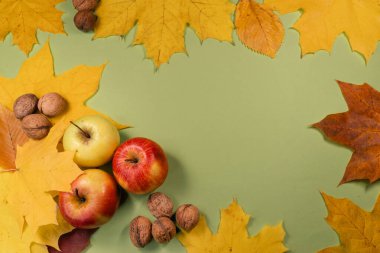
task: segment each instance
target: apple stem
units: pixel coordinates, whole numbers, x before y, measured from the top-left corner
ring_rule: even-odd
[[[70,121],[70,123],[76,127],[83,133],[86,138],[91,138],[91,136],[80,127],[76,124],[74,122]]]
[[[86,200],[86,198],[79,195],[79,192],[77,188],[75,189],[75,193],[77,197],[80,201],[80,202],[84,203]]]
[[[129,158],[125,160],[127,162],[136,164],[137,162],[138,164],[138,159],[136,158]]]

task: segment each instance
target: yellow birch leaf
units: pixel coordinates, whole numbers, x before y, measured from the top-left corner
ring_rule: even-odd
[[[0,77],[0,103],[10,109],[13,108],[14,101],[20,96],[26,93],[34,93],[38,98],[49,92],[57,92],[61,95],[68,101],[69,107],[67,111],[63,114],[50,119],[54,123],[63,121],[66,127],[70,124],[69,122],[85,115],[96,114],[100,113],[86,106],[85,102],[97,92],[99,83],[105,65],[92,67],[83,65],[78,66],[60,75],[55,75],[52,55],[51,55],[49,43],[46,43],[44,47],[34,56],[27,59],[23,64],[19,71],[18,75],[14,78],[10,78]],[[113,121],[116,126],[120,129],[127,127]],[[101,115],[109,119],[106,115]]]
[[[242,43],[252,50],[270,57],[274,58],[283,41],[284,33],[284,28],[278,16],[274,14],[272,9],[267,6],[258,3],[254,0],[240,0],[236,7],[235,20],[235,24],[238,36]]]
[[[22,129],[20,120],[15,117],[13,113],[0,104],[0,138],[2,146],[0,150],[0,171],[11,170],[16,169],[15,162],[16,156],[17,146],[22,146],[28,139],[28,138]]]
[[[288,13],[298,11],[303,11],[300,19],[295,23],[294,28],[300,32],[300,43],[303,55],[321,50],[331,51],[337,36],[343,33],[347,36],[352,49],[362,54],[367,62],[375,50],[377,43],[380,39],[380,5],[378,0],[320,0],[316,1],[304,0],[265,0],[265,4],[282,13]]]
[[[208,226],[205,217],[201,216],[199,223],[194,229],[189,232],[183,231],[177,236],[178,239],[187,250],[188,253],[201,253],[205,252],[210,253],[223,253],[240,252],[244,253],[248,252],[253,253],[282,253],[287,251],[287,250],[283,243],[285,232],[283,229],[282,224],[272,227],[266,226],[255,236],[249,236],[246,227],[250,218],[237,203],[235,199],[228,208],[222,210],[219,228],[217,234],[213,235]]]
[[[380,246],[380,197],[376,200],[375,206],[372,212],[365,211],[347,199],[336,199],[324,193],[322,193],[328,212],[326,220],[331,227],[339,234],[340,242],[340,246],[331,247],[319,251],[319,253],[340,253],[379,252]]]
[[[38,29],[42,31],[56,34],[65,33],[61,17],[63,12],[56,9],[55,6],[59,3],[63,2],[65,0],[2,0],[0,3],[0,40],[4,40],[4,39],[8,33],[12,33],[13,37],[13,44],[16,44],[27,55],[32,49],[34,44],[38,43],[36,36],[36,33]]]
[[[107,37],[113,35],[125,35],[135,26],[136,22],[138,27],[134,42],[134,44],[144,44],[147,57],[153,60],[156,67],[169,61],[169,59],[174,53],[185,52],[184,35],[187,24],[192,27],[199,38],[202,41],[208,38],[213,38],[222,41],[227,41],[232,42],[232,36],[233,24],[231,19],[235,6],[228,0],[158,0],[154,1],[148,0],[101,0],[96,12],[99,19],[95,32],[94,38]]]

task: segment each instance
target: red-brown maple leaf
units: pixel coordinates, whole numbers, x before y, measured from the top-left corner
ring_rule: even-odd
[[[353,150],[353,154],[340,183],[341,184],[355,180],[369,180],[370,184],[376,181],[380,178],[380,93],[368,84],[358,85],[338,81],[342,93],[349,109],[347,112],[329,115],[320,122],[313,125],[313,127],[317,128],[323,132],[327,138],[342,145],[346,146]]]

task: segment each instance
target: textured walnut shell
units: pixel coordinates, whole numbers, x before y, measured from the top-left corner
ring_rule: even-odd
[[[27,136],[33,139],[41,139],[48,135],[49,132],[52,125],[51,123],[44,115],[40,114],[32,114],[25,116],[22,120],[22,127]]]
[[[160,217],[153,223],[152,228],[152,234],[155,241],[159,243],[166,243],[173,239],[176,234],[176,227],[172,220],[166,217]]]
[[[54,117],[60,114],[66,110],[67,106],[67,102],[62,96],[57,93],[47,93],[39,99],[38,104],[38,110],[45,115],[49,117]]]
[[[38,98],[33,94],[25,94],[19,97],[18,97],[14,103],[13,108],[14,113],[17,119],[21,119],[30,114],[33,114],[37,109]]]
[[[73,5],[75,9],[79,11],[88,10],[94,11],[96,8],[98,4],[98,0],[72,0]]]
[[[197,207],[191,204],[184,204],[179,207],[176,212],[176,221],[178,226],[184,230],[188,232],[191,230],[198,224],[199,220],[199,211]]]
[[[138,248],[142,248],[148,244],[152,239],[152,235],[151,231],[152,229],[152,225],[151,221],[147,218],[143,216],[139,216],[135,218],[131,221],[131,222],[129,230],[130,238],[131,242]]]
[[[74,16],[74,23],[78,29],[84,32],[93,31],[97,20],[97,16],[91,11],[87,10],[83,10],[83,11],[76,12],[78,13]]]
[[[153,216],[157,218],[162,217],[171,217],[173,213],[173,203],[171,199],[166,195],[162,193],[158,192],[154,193],[152,193],[149,197],[147,202],[148,208]]]

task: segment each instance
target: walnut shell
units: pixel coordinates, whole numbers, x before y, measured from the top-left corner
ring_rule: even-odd
[[[77,28],[80,30],[84,32],[93,31],[97,20],[97,16],[91,11],[87,10],[83,10],[83,11],[76,12],[78,13],[74,16],[74,22]]]
[[[129,233],[131,241],[136,247],[141,248],[142,248],[148,244],[152,239],[152,235],[151,231],[152,229],[152,225],[151,221],[147,218],[143,216],[136,216],[131,222],[129,230]]]
[[[197,207],[191,204],[184,204],[179,207],[176,212],[176,221],[178,226],[184,230],[188,232],[191,230],[198,224],[199,220],[199,211]]]
[[[22,120],[22,127],[27,136],[33,139],[41,139],[48,135],[49,132],[52,125],[50,121],[47,118],[47,117],[41,114],[32,114],[25,116]]]
[[[98,4],[98,0],[72,0],[73,6],[74,6],[76,10],[80,11],[85,10],[89,10],[94,11],[96,8]]]
[[[166,217],[160,217],[153,223],[152,228],[152,234],[155,241],[159,243],[166,243],[173,239],[176,234],[176,227],[172,220]]]
[[[21,119],[30,114],[34,113],[37,109],[38,98],[33,94],[28,93],[30,94],[25,94],[17,98],[14,103],[13,108],[14,113],[17,119]]]
[[[150,195],[147,202],[148,208],[153,216],[157,218],[162,217],[171,217],[173,213],[173,203],[171,199],[166,195],[164,194],[159,192],[155,192]]]
[[[67,102],[62,96],[57,93],[47,93],[39,99],[38,104],[38,110],[45,115],[49,117],[54,117],[60,114],[67,109]]]

